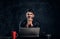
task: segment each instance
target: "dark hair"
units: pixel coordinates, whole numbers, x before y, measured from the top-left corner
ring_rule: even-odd
[[[26,12],[33,12],[34,15],[34,10],[32,9],[27,9]]]

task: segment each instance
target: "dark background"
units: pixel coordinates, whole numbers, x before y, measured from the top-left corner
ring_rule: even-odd
[[[27,9],[31,8],[34,9],[36,16],[37,19],[38,17],[38,21],[39,20],[41,24],[40,29],[41,27],[41,32],[46,32],[44,33],[50,34],[54,36],[56,37],[54,38],[59,37],[60,33],[59,35],[60,31],[59,32],[60,28],[59,24],[60,26],[59,17],[60,19],[59,15],[60,17],[59,13],[60,11],[59,10],[60,6],[59,8],[59,3],[60,1],[58,0],[0,0],[0,36],[4,36],[8,33],[10,32],[11,34],[11,31],[15,30],[18,31],[19,27],[19,25],[20,21],[24,19],[25,18],[24,14],[25,15],[26,8]],[[24,18],[23,19],[23,17],[24,17]]]

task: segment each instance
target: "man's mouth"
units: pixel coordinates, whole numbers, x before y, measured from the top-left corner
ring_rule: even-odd
[[[30,16],[27,17],[30,18]]]

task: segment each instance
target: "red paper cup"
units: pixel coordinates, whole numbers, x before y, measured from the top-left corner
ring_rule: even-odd
[[[16,39],[17,34],[16,31],[12,31],[12,39]]]

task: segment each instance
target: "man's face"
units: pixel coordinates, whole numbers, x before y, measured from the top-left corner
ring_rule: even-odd
[[[26,18],[29,19],[33,19],[34,17],[34,16],[33,12],[27,12],[26,14]]]

